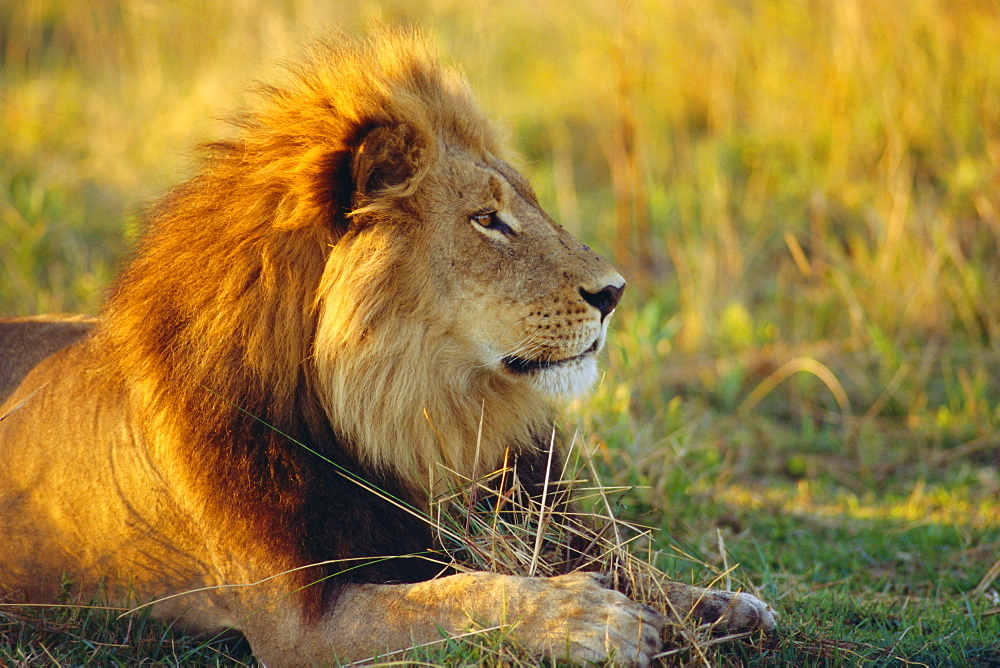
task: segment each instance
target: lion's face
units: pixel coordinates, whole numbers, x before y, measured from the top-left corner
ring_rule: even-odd
[[[589,387],[597,377],[596,356],[604,344],[609,320],[626,282],[608,263],[572,237],[543,212],[526,180],[492,151],[457,148],[441,140],[429,149],[412,150],[405,129],[373,130],[356,153],[353,169],[356,196],[349,226],[330,248],[317,298],[319,313],[312,360],[327,414],[335,431],[356,447],[357,454],[378,467],[390,467],[419,482],[438,477],[447,470],[471,477],[499,464],[508,446],[530,449],[552,425],[548,397],[578,393]]]
[[[408,259],[433,267],[427,289],[439,306],[432,311],[443,321],[435,324],[478,366],[500,376],[527,384],[549,395],[575,394],[589,387],[597,377],[596,355],[604,344],[609,319],[626,284],[612,266],[561,228],[541,209],[528,182],[506,163],[492,156],[476,157],[459,150],[444,150],[438,167],[422,183],[412,200],[421,217],[407,231],[413,250]]]
[[[399,64],[390,52],[373,74],[371,61],[319,63],[335,86],[308,81],[298,91],[310,104],[306,115],[295,107],[295,95],[281,94],[262,123],[296,149],[254,177],[273,190],[276,177],[283,185],[264,267],[247,277],[251,284],[278,285],[276,273],[296,251],[295,271],[279,277],[305,285],[302,302],[274,315],[277,324],[303,316],[304,346],[279,351],[301,374],[288,394],[314,391],[334,433],[359,459],[380,470],[394,470],[421,488],[455,473],[472,477],[501,464],[507,452],[529,452],[551,433],[554,413],[547,397],[582,392],[597,378],[596,356],[604,344],[609,317],[626,286],[622,277],[607,263],[553,222],[542,210],[526,180],[498,156],[502,150],[495,131],[478,108],[463,77],[416,57]],[[231,150],[234,173],[246,162],[243,143]],[[258,250],[253,244],[242,244],[251,255]],[[268,134],[265,148],[276,144]]]

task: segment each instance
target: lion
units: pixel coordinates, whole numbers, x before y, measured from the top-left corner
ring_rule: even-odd
[[[203,635],[231,629],[245,636],[258,660],[271,667],[363,660],[476,627],[503,627],[527,649],[570,662],[617,660],[647,664],[659,649],[664,615],[607,587],[600,574],[578,572],[554,577],[523,577],[484,572],[441,572],[427,515],[429,495],[460,479],[472,479],[512,458],[542,486],[557,400],[586,390],[597,377],[596,359],[626,282],[609,263],[570,236],[543,211],[529,183],[504,159],[497,132],[480,111],[462,74],[440,63],[420,36],[384,28],[367,37],[317,43],[281,84],[262,88],[257,106],[236,119],[232,137],[205,145],[201,170],[149,208],[142,237],[95,321],[68,317],[20,318],[0,325],[0,591],[32,603],[57,601],[68,581],[78,596],[103,595],[150,603],[153,615]],[[733,629],[773,629],[774,611],[753,596],[671,584],[670,605]]]

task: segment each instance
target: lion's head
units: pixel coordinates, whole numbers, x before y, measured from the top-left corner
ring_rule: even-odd
[[[126,376],[139,367],[151,382],[131,384],[143,400],[156,405],[163,395],[181,392],[205,416],[233,405],[285,430],[295,430],[295,422],[327,419],[344,446],[365,463],[422,483],[448,469],[467,476],[498,464],[505,448],[531,448],[551,430],[550,397],[582,391],[596,379],[596,356],[604,342],[608,321],[625,285],[613,267],[574,239],[543,212],[528,182],[504,160],[494,130],[480,113],[462,76],[439,66],[419,39],[387,32],[369,44],[345,43],[314,48],[310,64],[294,71],[285,85],[264,90],[260,108],[240,119],[237,137],[209,146],[205,171],[161,201],[135,260],[109,301],[104,337],[112,343],[109,358]]]

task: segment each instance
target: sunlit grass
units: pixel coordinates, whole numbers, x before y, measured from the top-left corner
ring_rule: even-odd
[[[802,480],[793,486],[756,489],[743,485],[732,483],[710,490],[717,500],[751,510],[765,510],[792,514],[801,513],[826,517],[868,520],[891,520],[901,527],[925,524],[938,524],[983,529],[1000,527],[1000,500],[993,498],[977,498],[978,494],[970,489],[953,486],[930,488],[921,483],[917,484],[909,496],[902,498],[884,498],[872,493],[860,496],[842,491],[832,495],[825,494],[807,480]]]

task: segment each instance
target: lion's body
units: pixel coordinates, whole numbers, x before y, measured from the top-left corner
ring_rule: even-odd
[[[86,598],[97,593],[97,586],[106,578],[113,588],[124,585],[150,599],[212,582],[191,539],[192,519],[181,510],[152,468],[147,455],[134,440],[118,394],[108,390],[97,375],[90,373],[86,341],[72,344],[39,363],[0,413],[10,412],[0,426],[0,457],[4,458],[0,473],[0,515],[5,539],[0,542],[0,589],[17,593],[32,602],[56,601],[63,595],[64,575],[77,585],[71,589]],[[184,613],[189,625],[203,631],[216,624],[211,617]],[[196,596],[188,601],[194,614],[205,604]],[[129,591],[114,590],[114,599]]]
[[[316,663],[333,657],[362,658],[477,621],[493,623],[510,602],[528,620],[520,636],[529,645],[580,660],[620,652],[642,658],[652,650],[659,621],[645,609],[579,575],[566,580],[522,579],[480,573],[431,580],[440,566],[419,556],[432,546],[431,530],[418,516],[432,493],[457,479],[495,470],[507,455],[533,470],[552,429],[551,396],[583,390],[593,379],[608,319],[625,283],[610,266],[547,219],[523,178],[498,157],[499,145],[458,74],[440,68],[414,38],[384,32],[371,43],[322,46],[284,88],[266,89],[260,109],[240,121],[238,137],[209,146],[202,173],[168,194],[152,211],[134,259],[114,287],[93,331],[88,321],[14,321],[0,327],[0,365],[0,589],[38,602],[57,599],[67,577],[82,596],[97,591],[149,601],[202,588],[155,604],[154,613],[200,631],[241,630],[267,665]]]

